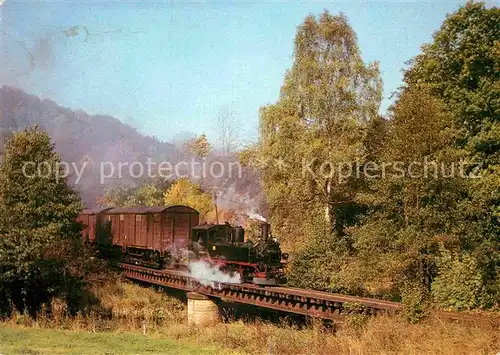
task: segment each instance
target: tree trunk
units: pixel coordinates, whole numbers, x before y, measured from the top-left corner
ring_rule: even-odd
[[[325,210],[325,218],[328,224],[331,231],[335,231],[337,228],[337,222],[336,218],[335,209],[330,203],[331,199],[331,180],[327,179],[325,186],[326,203]]]

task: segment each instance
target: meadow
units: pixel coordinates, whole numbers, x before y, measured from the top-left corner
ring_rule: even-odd
[[[260,320],[247,321],[237,320],[222,322],[212,327],[199,328],[187,326],[185,305],[180,300],[161,291],[117,279],[93,288],[95,298],[86,315],[69,316],[62,301],[53,300],[50,309],[45,309],[34,319],[17,313],[3,323],[0,332],[0,353],[5,354],[284,354],[481,354],[497,354],[500,350],[500,333],[493,326],[451,323],[432,316],[417,324],[410,324],[406,320],[395,317],[380,317],[354,322],[347,322],[337,330],[326,327],[320,322],[313,321],[307,326],[291,325],[287,322],[273,323]]]

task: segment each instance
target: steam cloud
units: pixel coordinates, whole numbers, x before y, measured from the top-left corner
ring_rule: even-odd
[[[259,214],[253,212],[249,212],[248,215],[249,218],[259,220],[263,222],[267,222],[267,221],[264,217]]]
[[[212,265],[202,260],[191,262],[188,266],[190,272],[190,276],[194,278],[201,284],[205,286],[209,286],[215,289],[215,282],[219,283],[223,283],[240,284],[241,280],[240,275],[237,273],[233,275],[224,272],[216,265]]]

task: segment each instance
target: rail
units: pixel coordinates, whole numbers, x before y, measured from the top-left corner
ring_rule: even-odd
[[[402,304],[396,302],[310,290],[287,287],[263,287],[250,284],[232,284],[211,282],[205,285],[193,278],[186,272],[175,270],[157,270],[134,265],[120,263],[116,266],[122,269],[126,277],[148,283],[192,292],[196,292],[227,301],[253,305],[286,312],[334,320],[342,320],[349,311],[346,303],[361,305],[364,313],[369,315],[386,314],[394,314],[402,309]],[[468,322],[500,324],[499,320],[495,318],[465,314],[461,313],[441,311],[437,313],[439,318]]]

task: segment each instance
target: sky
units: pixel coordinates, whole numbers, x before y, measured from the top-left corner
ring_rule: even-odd
[[[122,2],[86,1],[23,1],[5,0],[1,6],[1,84],[18,87],[31,94],[50,99],[63,106],[83,110],[91,114],[108,114],[134,126],[142,133],[155,136],[163,140],[171,140],[186,132],[197,134],[206,133],[211,140],[216,140],[216,118],[223,113],[230,113],[238,123],[238,129],[242,142],[256,139],[259,107],[276,102],[285,72],[292,65],[294,37],[297,27],[308,14],[318,15],[326,9],[333,14],[344,12],[356,33],[364,62],[379,61],[384,87],[384,98],[379,112],[384,113],[391,102],[390,95],[401,85],[402,71],[406,62],[418,53],[422,44],[432,40],[432,34],[439,28],[447,13],[456,11],[466,1],[421,1],[267,2],[194,2],[126,1]]]

